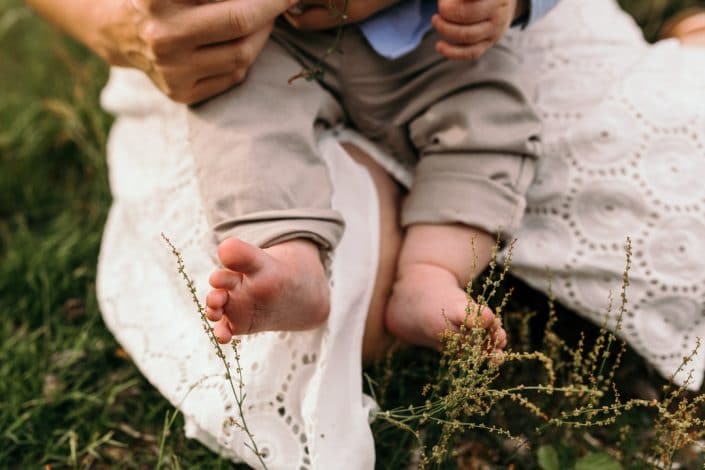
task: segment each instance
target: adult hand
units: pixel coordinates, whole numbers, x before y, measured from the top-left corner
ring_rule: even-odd
[[[206,0],[111,0],[116,9],[112,14],[106,16],[99,29],[101,34],[94,49],[113,65],[133,67],[144,71],[165,94],[175,101],[185,103],[194,103],[218,94],[243,81],[249,68],[267,41],[275,18],[296,2],[291,0],[226,0],[213,3]]]
[[[436,48],[441,55],[453,60],[475,60],[480,57],[500,39],[510,26],[513,21],[526,13],[527,5],[526,0],[438,0],[439,11],[432,19],[432,26],[447,39],[438,42]]]
[[[333,28],[341,24],[341,16],[335,13],[345,13],[343,23],[354,23],[362,21],[377,12],[398,2],[400,0],[347,0],[348,5],[346,10],[346,0],[303,0],[286,14],[287,20],[295,27],[302,30],[320,30]]]

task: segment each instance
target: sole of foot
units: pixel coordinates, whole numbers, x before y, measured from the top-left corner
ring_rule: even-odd
[[[209,281],[212,287],[206,299],[208,319],[216,323],[214,329],[219,341],[223,343],[230,341],[233,335],[248,334],[266,331],[301,331],[315,328],[324,323],[328,317],[330,305],[330,295],[328,282],[318,248],[315,244],[303,239],[296,239],[262,249],[238,239],[232,237],[222,242],[218,249],[218,256],[224,268],[211,273]]]

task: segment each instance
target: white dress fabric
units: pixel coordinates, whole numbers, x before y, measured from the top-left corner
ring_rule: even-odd
[[[203,330],[193,301],[176,267],[176,260],[159,233],[167,235],[183,255],[187,271],[196,284],[200,299],[206,298],[208,274],[218,267],[211,256],[217,250],[209,234],[186,136],[186,108],[167,101],[139,72],[116,68],[103,96],[103,107],[119,115],[111,132],[108,149],[113,204],[106,225],[100,256],[97,289],[104,321],[148,380],[185,415],[185,435],[196,438],[220,454],[260,468],[243,432],[226,423],[231,418],[239,421],[238,409],[224,376],[225,370]],[[347,155],[331,133],[320,140],[334,186],[333,205],[343,215],[348,225],[330,267],[332,293],[330,318],[325,326],[310,332],[257,334],[242,338],[240,349],[245,389],[245,417],[269,469],[353,469],[374,467],[374,444],[368,421],[374,402],[362,393],[361,345],[365,319],[375,277],[378,253],[378,199],[369,175]],[[223,349],[234,370],[235,363],[230,346]]]
[[[705,49],[683,48],[673,41],[647,46],[634,22],[611,0],[564,0],[551,14],[528,31],[510,34],[506,40],[525,58],[525,73],[536,79],[535,103],[545,122],[545,150],[536,179],[529,192],[527,214],[516,236],[513,271],[537,289],[547,288],[546,270],[553,272],[552,288],[558,300],[601,325],[610,291],[618,301],[625,261],[624,242],[630,235],[634,251],[628,309],[621,335],[667,377],[700,337],[705,339],[705,69]],[[185,107],[169,102],[138,72],[115,68],[102,98],[105,108],[117,115],[108,146],[110,178],[114,201],[106,227],[99,262],[98,295],[105,322],[146,377],[186,418],[185,432],[224,456],[258,466],[242,432],[224,423],[238,413],[221,365],[200,325],[200,321],[171,254],[159,233],[168,235],[181,252],[202,299],[206,295],[208,274],[215,268],[215,247],[208,231],[187,138]],[[375,403],[362,393],[360,347],[378,254],[378,201],[370,177],[345,154],[337,141],[352,140],[369,152],[403,183],[411,177],[357,135],[346,131],[324,135],[321,143],[335,191],[332,202],[346,220],[346,232],[332,262],[332,311],[328,324],[314,331],[301,333],[265,333],[243,338],[241,352],[246,392],[245,414],[270,469],[365,469],[374,467],[374,446],[367,418]],[[699,354],[692,364],[696,386],[702,382],[705,355]]]
[[[705,47],[683,47],[674,39],[649,46],[634,21],[612,0],[564,0],[528,33],[512,35],[509,40],[524,59],[526,75],[536,77],[535,103],[545,124],[543,154],[537,176],[528,193],[528,211],[518,232],[513,259],[513,272],[538,289],[547,289],[547,268],[552,274],[551,286],[557,300],[600,325],[605,321],[610,292],[614,299],[609,324],[613,329],[626,260],[625,241],[630,236],[633,252],[627,310],[620,335],[665,377],[671,376],[696,346],[697,337],[705,341]],[[705,369],[705,343],[692,363],[675,379],[682,384],[691,368],[694,374],[691,388],[700,387]]]

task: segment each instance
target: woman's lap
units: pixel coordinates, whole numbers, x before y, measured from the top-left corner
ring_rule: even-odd
[[[546,153],[528,197],[528,214],[518,233],[514,256],[516,273],[538,289],[547,288],[546,267],[553,271],[553,290],[560,301],[600,324],[609,293],[618,296],[625,262],[625,239],[632,236],[633,262],[623,336],[666,375],[694,345],[695,335],[705,336],[703,311],[705,281],[698,248],[705,235],[700,178],[705,178],[705,118],[694,104],[704,102],[705,84],[686,78],[705,67],[705,52],[687,52],[670,42],[648,49],[628,21],[613,11],[614,21],[605,21],[605,27],[621,23],[621,31],[603,31],[591,21],[585,2],[578,7],[587,11],[571,26],[568,14],[551,17],[534,33],[510,39],[526,52],[528,73],[538,74],[537,106],[546,121]],[[229,398],[219,364],[201,330],[196,312],[159,233],[165,231],[182,251],[191,277],[203,281],[214,266],[214,247],[210,240],[188,152],[180,109],[146,88],[144,96],[134,95],[136,75],[112,86],[105,102],[120,115],[111,138],[111,181],[115,197],[101,256],[99,295],[106,322],[149,380],[187,416],[187,431],[225,455],[249,455],[222,426]],[[343,335],[336,321],[327,329],[306,333],[257,335],[243,344],[247,383],[252,387],[252,418],[277,445],[272,457],[296,455],[305,466],[313,458],[328,458],[311,431],[333,416],[355,423],[359,439],[345,438],[372,452],[359,380],[359,348],[365,319],[355,318],[359,337],[351,337],[348,324]],[[377,257],[377,203],[354,213],[366,217],[348,225],[348,236],[357,240],[351,262],[359,271],[335,277],[334,294],[347,291],[348,313],[366,311],[376,262],[361,255]],[[326,401],[318,397],[328,379],[332,381],[341,360],[351,362],[345,376],[351,385],[340,395],[328,389]],[[358,179],[374,202],[374,185],[359,167]],[[696,361],[696,379],[701,380],[705,358]],[[577,8],[578,0],[564,0],[564,9]],[[612,0],[600,0],[603,8],[610,12]],[[340,147],[328,140],[328,151],[336,153]],[[582,38],[578,44],[561,30]],[[205,282],[200,282],[199,295],[205,295]],[[340,417],[340,405],[351,419]],[[687,77],[673,87],[674,77]],[[358,288],[350,290],[349,277]]]
[[[223,369],[201,327],[196,309],[176,268],[176,261],[159,235],[164,232],[180,250],[191,278],[195,279],[199,297],[205,297],[207,276],[216,266],[212,256],[216,249],[208,234],[186,137],[184,108],[164,101],[142,114],[119,99],[120,72],[104,97],[107,107],[119,113],[109,144],[111,184],[115,196],[101,251],[98,286],[99,298],[105,322],[147,378],[185,415],[187,435],[199,439],[225,456],[253,459],[238,431],[222,424],[236,409],[223,375]],[[326,326],[310,332],[257,334],[243,339],[241,353],[247,396],[247,418],[260,444],[268,448],[270,468],[289,468],[296,460],[302,468],[326,468],[344,461],[371,467],[375,452],[367,420],[370,402],[362,393],[361,347],[367,309],[372,295],[378,256],[378,205],[374,184],[367,171],[352,161],[331,135],[320,143],[330,161],[331,179],[337,184],[333,203],[350,224],[331,264],[333,289],[331,316]],[[150,93],[148,85],[140,91],[133,82],[131,94]],[[350,458],[341,454],[343,448]]]

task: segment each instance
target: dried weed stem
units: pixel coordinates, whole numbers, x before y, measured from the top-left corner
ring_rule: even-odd
[[[206,316],[205,310],[198,297],[195,285],[186,271],[184,262],[180,252],[166,235],[162,233],[161,236],[170,248],[177,262],[177,269],[184,280],[201,320],[203,328],[218,358],[222,361],[225,371],[225,377],[230,387],[237,406],[240,421],[230,420],[229,423],[241,429],[246,435],[248,440],[244,445],[253,452],[264,469],[268,469],[261,452],[258,447],[255,438],[248,426],[243,409],[246,396],[242,374],[239,350],[239,341],[234,338],[231,344],[235,360],[235,372],[237,376],[237,387],[234,382],[231,365],[227,359]]]

